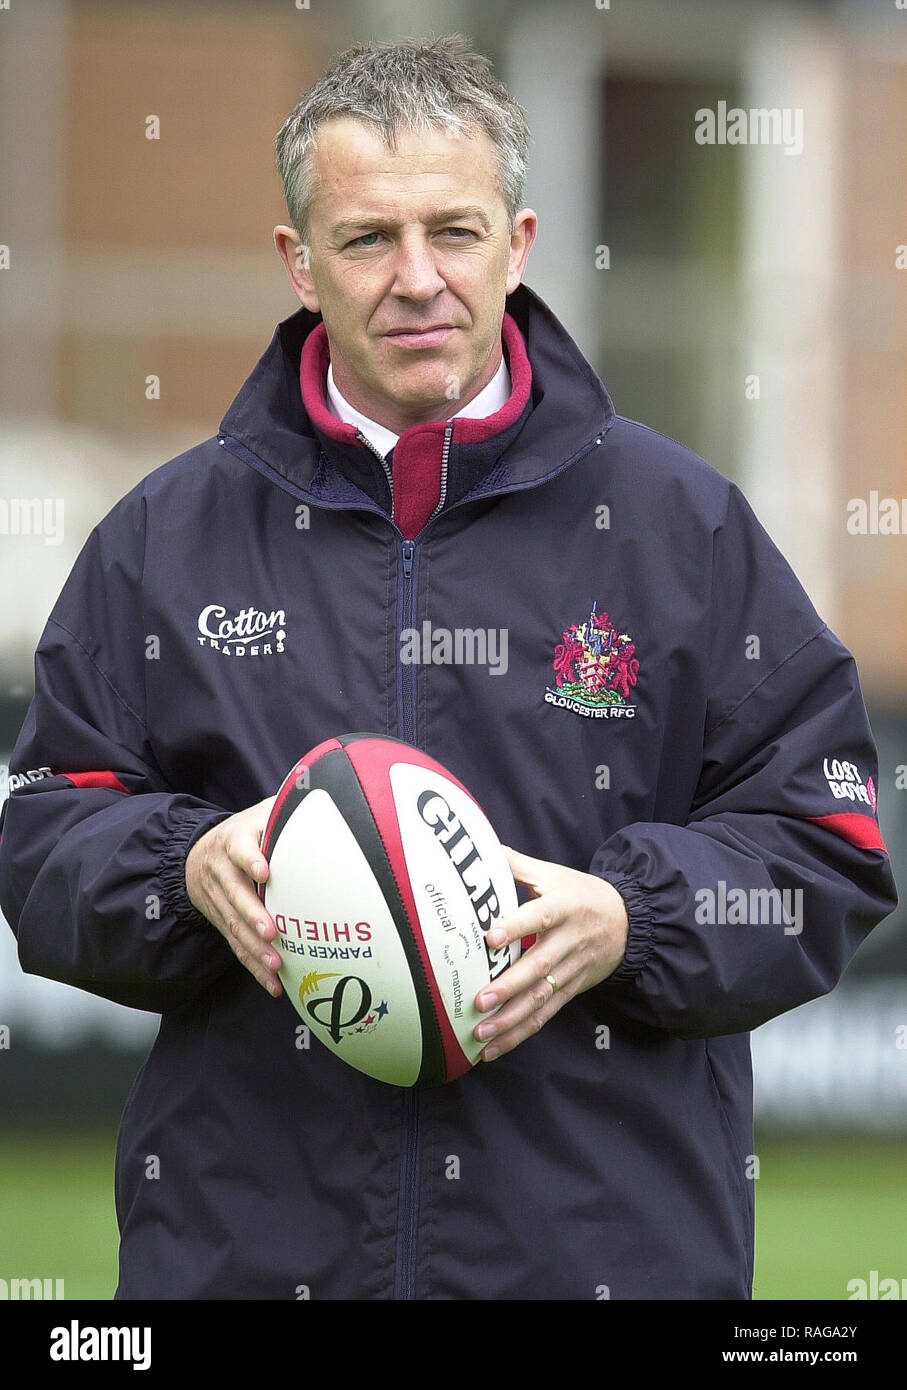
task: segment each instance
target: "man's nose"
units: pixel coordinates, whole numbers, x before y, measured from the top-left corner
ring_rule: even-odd
[[[447,286],[438,271],[433,248],[429,239],[419,234],[402,238],[396,253],[396,273],[392,291],[401,296],[416,300],[430,300]]]

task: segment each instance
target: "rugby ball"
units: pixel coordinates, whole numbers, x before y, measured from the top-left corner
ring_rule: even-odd
[[[490,950],[483,937],[490,926],[517,908],[517,894],[506,856],[489,821],[467,789],[440,764],[407,743],[377,735],[353,732],[318,744],[289,771],[274,800],[261,846],[271,872],[258,891],[276,925],[283,986],[311,1033],[350,1066],[380,1081],[403,1087],[438,1085],[459,1078],[476,1063],[483,1046],[471,1034],[482,1016],[474,1006],[475,995],[520,956],[520,943]]]

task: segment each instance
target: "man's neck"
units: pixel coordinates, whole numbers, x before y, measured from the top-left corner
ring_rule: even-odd
[[[503,358],[501,339],[498,338],[485,366],[468,388],[453,398],[444,397],[437,405],[417,409],[410,413],[400,406],[374,397],[369,392],[363,392],[358,382],[349,372],[343,362],[337,363],[339,370],[335,372],[333,360],[331,375],[334,389],[357,412],[398,436],[412,425],[429,421],[444,420],[461,413],[478,396],[499,373]]]
[[[481,385],[477,383],[469,393],[468,399],[458,398],[444,404],[440,410],[408,423],[413,424],[432,419],[446,419],[461,415],[474,418],[484,418],[497,412],[510,398],[512,386],[505,358],[498,348],[497,365],[489,380]],[[327,405],[334,415],[361,430],[382,455],[386,456],[408,424],[403,425],[399,431],[393,427],[400,421],[389,423],[371,416],[341,391],[334,377],[333,366],[329,365],[326,384]]]

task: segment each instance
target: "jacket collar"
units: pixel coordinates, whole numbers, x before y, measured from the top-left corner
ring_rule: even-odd
[[[566,330],[541,298],[522,284],[507,299],[501,339],[510,367],[514,391],[502,410],[483,420],[461,418],[412,426],[401,438],[417,454],[443,448],[446,426],[453,425],[448,462],[448,488],[440,506],[449,506],[467,496],[477,497],[539,483],[573,461],[609,429],[616,415],[604,386]],[[355,440],[355,430],[327,411],[324,392],[328,347],[321,317],[302,308],[278,325],[270,344],[224,416],[219,434],[229,448],[234,444],[314,501],[336,506],[355,505],[364,495],[389,512],[390,490],[384,468],[372,448]],[[305,400],[300,386],[301,373],[306,375]],[[312,391],[308,386],[308,371],[314,371]]]
[[[502,350],[506,355],[511,378],[511,396],[498,411],[484,418],[460,417],[414,424],[403,431],[393,449],[392,464],[385,464],[360,430],[336,417],[329,409],[326,396],[326,377],[330,358],[326,327],[321,321],[307,337],[301,349],[300,384],[303,404],[328,458],[348,477],[354,476],[370,497],[390,513],[405,537],[413,538],[430,517],[479,488],[492,468],[517,433],[528,414],[532,372],[520,332],[510,314],[505,311],[502,324]]]

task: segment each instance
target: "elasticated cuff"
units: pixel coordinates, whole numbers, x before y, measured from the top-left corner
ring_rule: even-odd
[[[197,909],[188,897],[185,876],[185,865],[188,852],[198,838],[215,824],[229,817],[230,812],[212,812],[208,810],[183,810],[174,815],[171,832],[161,856],[159,867],[159,877],[162,887],[162,905],[178,921],[188,925],[209,926],[206,918]]]
[[[625,904],[628,920],[628,933],[624,959],[609,978],[614,981],[634,979],[646,962],[654,946],[654,919],[648,891],[632,879],[622,876],[603,873],[599,875],[612,884],[620,894]]]

